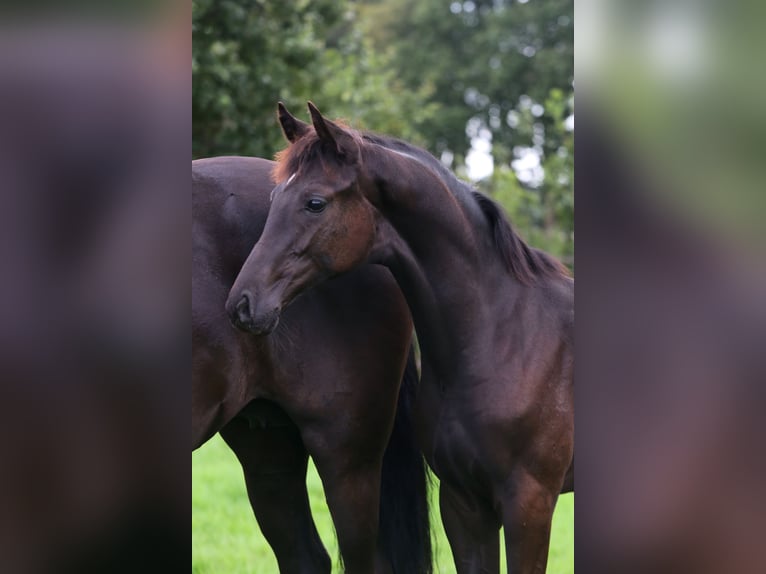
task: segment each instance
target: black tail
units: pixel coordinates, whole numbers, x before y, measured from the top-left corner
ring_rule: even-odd
[[[428,482],[424,459],[416,443],[412,419],[418,378],[413,347],[411,347],[400,390],[394,426],[383,460],[379,536],[380,547],[392,566],[393,574],[432,574],[432,558],[428,498]]]

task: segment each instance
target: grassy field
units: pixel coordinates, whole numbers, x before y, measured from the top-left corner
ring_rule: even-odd
[[[220,438],[216,437],[192,455],[192,574],[278,574],[276,562],[270,549],[259,531],[248,502],[241,470],[235,457]],[[554,518],[548,572],[552,574],[567,574],[573,572],[573,537],[574,499],[571,493],[560,498]],[[337,557],[337,547],[330,515],[325,503],[321,482],[314,468],[310,465],[308,484],[314,518],[321,536],[331,556]],[[450,551],[438,514],[438,508],[434,500],[432,506],[436,561],[436,572],[446,574],[454,572]],[[333,572],[341,572],[336,564]]]

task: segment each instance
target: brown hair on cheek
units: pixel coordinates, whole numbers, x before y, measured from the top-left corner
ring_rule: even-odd
[[[375,224],[371,208],[360,199],[338,207],[340,211],[333,219],[332,224],[323,227],[315,239],[324,253],[332,252],[335,256],[329,257],[323,254],[322,263],[335,273],[341,273],[349,270],[360,263],[368,254],[373,244],[375,229]]]

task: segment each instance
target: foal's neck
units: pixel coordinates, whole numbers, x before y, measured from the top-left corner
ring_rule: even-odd
[[[473,372],[475,361],[468,360],[491,352],[494,327],[501,319],[497,314],[498,304],[524,287],[511,279],[493,249],[482,213],[468,191],[463,198],[453,192],[437,170],[416,158],[384,149],[372,160],[374,181],[379,192],[375,204],[394,231],[381,230],[381,261],[391,269],[409,303],[425,360],[445,384],[452,378],[482,374]]]

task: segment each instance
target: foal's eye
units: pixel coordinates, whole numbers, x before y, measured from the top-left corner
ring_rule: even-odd
[[[316,197],[308,200],[305,205],[306,210],[312,213],[319,213],[323,211],[327,205],[327,201],[321,198],[316,198]]]

